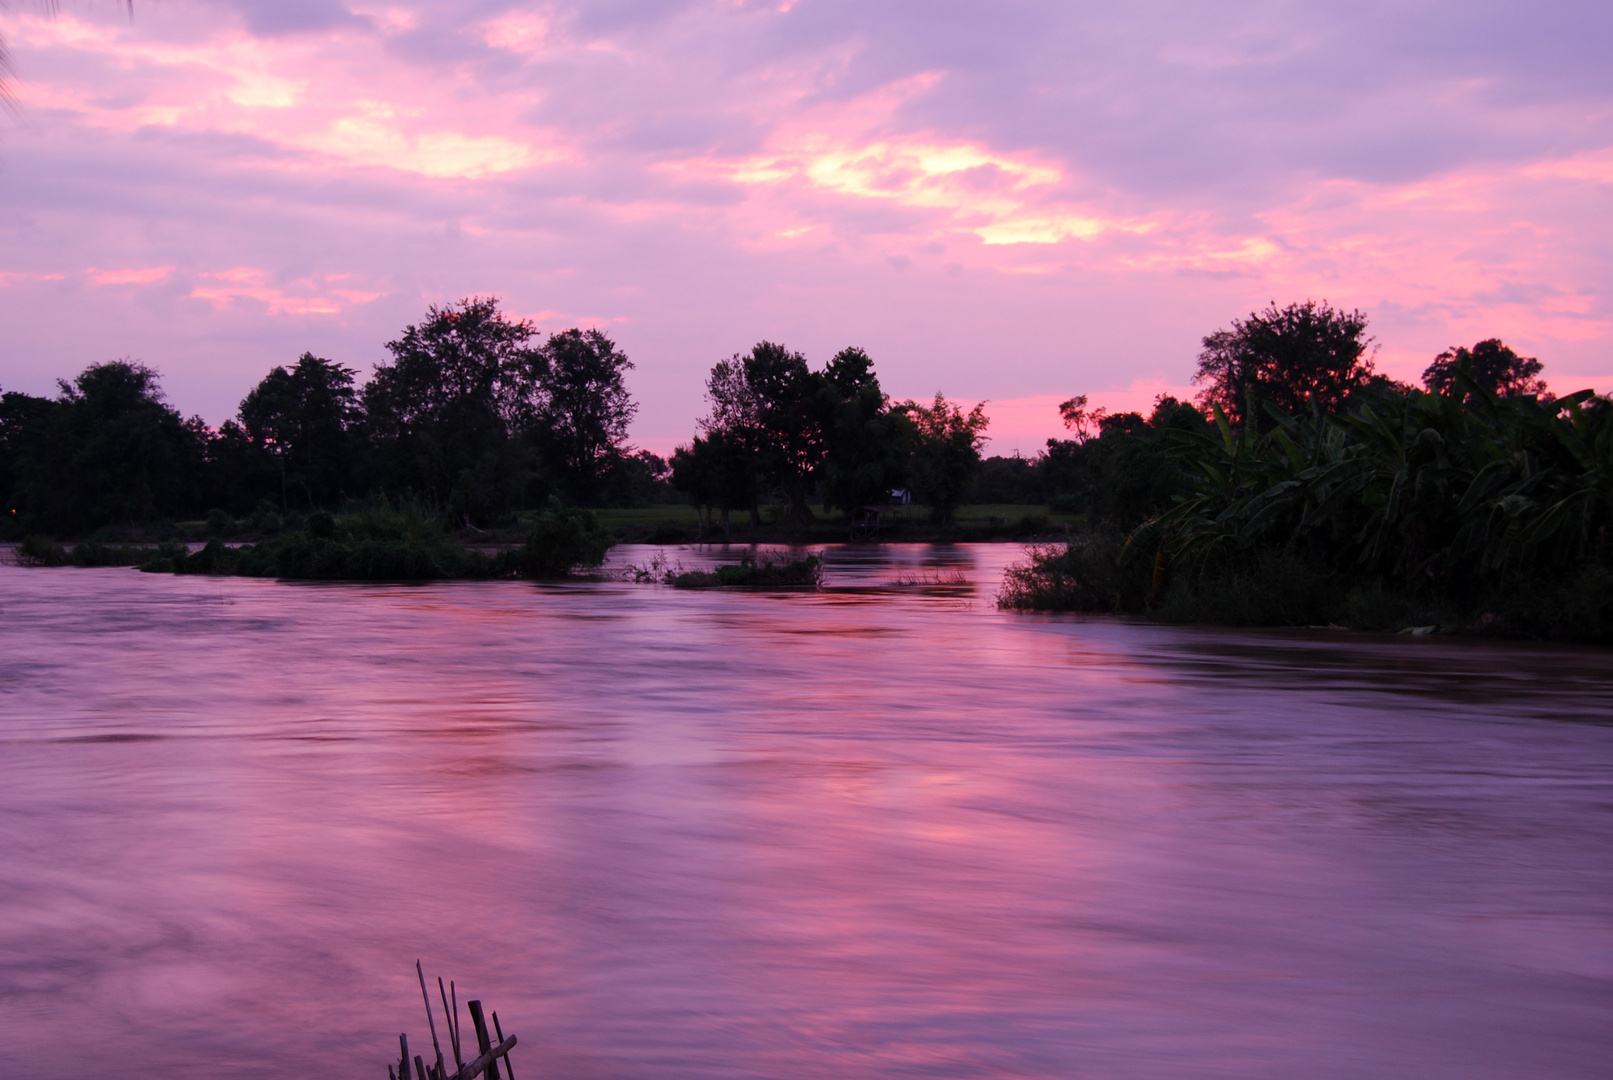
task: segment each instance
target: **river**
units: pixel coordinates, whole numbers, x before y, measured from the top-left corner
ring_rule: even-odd
[[[354,586],[0,566],[0,1049],[14,1077],[383,1077],[400,1030],[429,1049],[414,960],[499,1012],[520,1078],[848,1077],[1608,1077],[1613,1049],[1613,654],[1595,650],[1314,632],[1239,632],[997,612],[991,600],[1014,545],[831,548],[823,593],[688,592],[621,581]],[[622,548],[613,563],[647,562],[654,550]],[[670,549],[689,568],[721,553]]]

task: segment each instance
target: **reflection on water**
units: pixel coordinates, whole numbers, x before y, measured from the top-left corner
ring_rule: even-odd
[[[489,1000],[521,1038],[516,1067],[530,1077],[1367,1077],[1606,1077],[1613,1047],[1613,682],[1607,653],[1342,635],[1215,632],[996,613],[991,596],[1013,546],[831,549],[826,593],[771,595],[680,591],[621,583],[316,586],[142,575],[124,570],[0,570],[0,1029],[17,1076],[380,1076],[399,1029],[422,1030],[413,960]],[[668,555],[691,569],[715,555],[684,548]],[[653,551],[628,548],[615,562],[647,562]]]

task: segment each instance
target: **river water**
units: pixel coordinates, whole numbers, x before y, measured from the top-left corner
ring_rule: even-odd
[[[14,1077],[382,1077],[401,1030],[429,1050],[413,961],[499,1012],[521,1077],[1609,1077],[1613,1067],[1613,655],[1598,651],[1311,632],[1235,632],[998,613],[991,600],[1014,546],[833,548],[824,593],[689,592],[623,582],[338,586],[0,566],[0,1047]],[[722,554],[681,549],[667,554],[690,568]],[[627,548],[614,562],[647,562],[654,550]]]

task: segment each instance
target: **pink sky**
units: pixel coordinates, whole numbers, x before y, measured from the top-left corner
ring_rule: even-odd
[[[131,355],[159,368],[173,403],[216,424],[269,368],[309,350],[367,371],[426,305],[486,293],[550,331],[580,324],[604,327],[635,361],[636,442],[664,453],[692,432],[710,364],[765,338],[786,343],[819,364],[847,344],[867,348],[892,396],[991,401],[993,452],[1031,454],[1060,429],[1056,402],[1078,392],[1112,409],[1145,407],[1158,392],[1188,393],[1200,337],[1261,305],[1313,297],[1368,312],[1382,370],[1412,380],[1440,349],[1496,335],[1545,362],[1554,389],[1613,389],[1613,14],[1605,3],[1072,3],[614,2],[564,7],[492,2],[345,4],[332,0],[141,0],[131,20],[116,3],[67,0],[56,16],[17,0],[0,17],[18,74],[16,111],[0,120],[0,387],[42,394],[89,363]]]

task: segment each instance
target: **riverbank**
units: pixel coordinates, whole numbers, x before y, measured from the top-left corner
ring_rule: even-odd
[[[864,539],[891,542],[1036,542],[1062,537],[1079,518],[1056,512],[1046,504],[984,504],[960,507],[951,523],[935,525],[927,507],[912,505],[889,508],[877,515],[863,514],[856,526],[845,513],[812,506],[812,517],[804,521],[786,521],[783,507],[763,506],[759,525],[752,527],[745,512],[732,514],[726,525],[721,518],[707,519],[693,506],[667,504],[644,507],[589,510],[611,543],[833,543]],[[50,537],[68,548],[84,543],[111,548],[131,546],[154,548],[163,544],[203,544],[215,538],[230,546],[257,545],[289,533],[305,532],[311,515],[260,513],[235,518],[220,514],[204,520],[150,523],[100,529],[91,534]],[[547,511],[524,511],[503,523],[477,527],[439,522],[438,532],[469,548],[501,548],[522,544],[530,528]],[[396,513],[430,516],[427,512],[398,503]],[[372,512],[365,508],[335,517]]]
[[[1438,580],[1402,581],[1348,567],[1341,568],[1292,552],[1268,552],[1198,567],[1172,565],[1160,548],[1154,555],[1127,550],[1125,538],[1112,534],[1082,532],[1062,544],[1031,546],[1025,559],[1007,569],[997,603],[1005,610],[1134,615],[1154,622],[1232,627],[1321,627],[1365,631],[1511,638],[1613,645],[1613,568],[1599,561],[1587,561],[1556,574],[1536,569],[1503,574],[1459,588]]]
[[[414,507],[380,505],[347,514],[312,513],[294,529],[254,543],[227,543],[215,535],[198,549],[181,540],[167,540],[153,545],[136,542],[108,543],[91,539],[67,547],[45,536],[28,536],[16,547],[15,562],[24,567],[83,567],[134,566],[147,573],[280,578],[294,580],[375,581],[483,580],[501,578],[558,578],[599,565],[612,544],[591,512],[556,507],[526,519],[519,543],[468,545],[445,529],[440,518]]]

